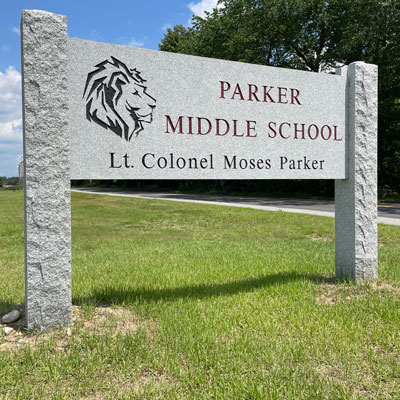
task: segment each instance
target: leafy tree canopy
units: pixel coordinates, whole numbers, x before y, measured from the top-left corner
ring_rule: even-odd
[[[335,68],[356,61],[362,61],[379,65],[379,176],[381,185],[387,184],[398,190],[400,185],[400,0],[219,0],[219,8],[207,14],[205,18],[193,17],[191,26],[186,28],[180,24],[168,30],[159,46],[160,50],[267,65],[299,69],[317,72],[333,72]]]

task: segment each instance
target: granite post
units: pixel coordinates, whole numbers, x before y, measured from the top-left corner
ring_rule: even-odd
[[[24,139],[25,199],[25,292],[27,327],[30,329],[37,328],[42,330],[71,325],[71,233],[70,210],[70,177],[67,82],[67,17],[36,10],[23,10],[21,24],[22,68]]]
[[[337,278],[356,280],[357,284],[367,280],[377,279],[378,273],[377,240],[377,66],[360,62],[356,62],[341,68],[336,72],[341,75],[347,75],[346,100],[347,161],[347,180],[335,180],[335,240],[336,252],[335,261]]]

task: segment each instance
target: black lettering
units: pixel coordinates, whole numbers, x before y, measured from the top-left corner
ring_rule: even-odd
[[[146,158],[149,156],[151,156],[154,160],[155,155],[151,153],[147,153],[143,155],[142,160],[142,164],[145,168],[150,169],[154,167],[154,163],[152,166],[148,166],[146,162]]]
[[[157,164],[160,169],[164,169],[166,168],[168,163],[167,164],[167,159],[164,157],[160,157],[159,159],[158,157]],[[163,161],[163,164],[161,164],[161,161]]]
[[[248,163],[246,159],[241,159],[239,162],[239,167],[242,169],[246,169],[248,165]]]
[[[110,153],[111,159],[111,164],[109,168],[121,168],[121,165],[117,166],[114,165],[114,157],[115,153]]]
[[[179,169],[181,169],[185,168],[186,164],[186,160],[182,157],[180,157],[176,160],[176,164]]]
[[[189,169],[196,169],[198,168],[198,164],[196,163],[198,163],[196,158],[190,158],[188,159],[189,165]],[[200,161],[200,166],[202,161],[202,160],[206,160],[204,158]]]
[[[236,156],[233,156],[233,157],[230,163],[228,156],[224,155],[224,169],[236,169]]]
[[[125,161],[125,167],[128,168],[131,166],[129,165],[128,162],[129,157],[127,153],[123,156],[123,157]]]

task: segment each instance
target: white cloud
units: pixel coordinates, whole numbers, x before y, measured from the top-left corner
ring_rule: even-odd
[[[0,176],[17,176],[18,159],[22,152],[22,120],[21,83],[21,74],[11,66],[6,69],[5,73],[0,71]]]
[[[136,39],[133,37],[122,37],[118,38],[117,42],[121,43],[122,45],[136,47],[142,47],[144,46],[146,41],[149,38],[146,36],[142,36],[144,37],[140,40]]]
[[[145,45],[144,40],[136,40],[133,38],[131,38],[127,44],[129,46],[137,47],[141,47]]]
[[[168,24],[163,25],[161,29],[164,31],[167,31],[168,29],[172,29],[172,25],[170,23],[166,23]]]
[[[7,68],[5,73],[0,71],[0,123],[14,121],[20,119],[22,114],[21,89],[21,74],[17,71],[11,66]]]
[[[95,41],[101,41],[103,40],[101,35],[97,30],[96,28],[93,28],[90,32],[89,36],[90,40]]]
[[[201,17],[205,17],[205,12],[210,12],[215,8],[222,8],[222,6],[221,5],[217,5],[218,0],[201,0],[200,2],[196,3],[190,3],[187,5],[194,15]]]
[[[12,26],[11,31],[16,34],[19,35],[20,35],[20,29],[18,27]]]
[[[21,142],[22,140],[22,119],[19,119],[11,121],[8,122],[0,123],[0,145],[4,143],[5,142]]]

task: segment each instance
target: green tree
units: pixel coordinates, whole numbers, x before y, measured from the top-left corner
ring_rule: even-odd
[[[192,27],[169,30],[161,41],[160,49],[202,56],[320,72],[333,72],[334,68],[356,61],[361,61],[377,64],[379,68],[379,185],[389,185],[396,190],[400,190],[400,5],[399,0],[219,0],[223,8],[215,9],[204,18],[192,17]]]
[[[191,30],[182,25],[176,25],[172,28],[167,28],[167,32],[161,40],[161,43],[159,44],[159,48],[161,51],[165,51],[179,53],[187,53],[189,48],[191,44]]]

